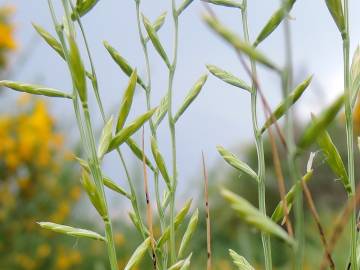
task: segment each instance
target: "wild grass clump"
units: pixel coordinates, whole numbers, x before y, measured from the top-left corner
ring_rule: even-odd
[[[191,200],[187,201],[178,213],[174,212],[178,182],[176,124],[204,87],[208,74],[201,76],[189,91],[179,108],[175,108],[173,99],[174,81],[177,72],[179,37],[182,15],[190,6],[193,0],[185,0],[178,4],[175,0],[171,0],[170,13],[163,12],[153,23],[141,10],[141,0],[135,0],[134,9],[137,21],[137,28],[147,74],[143,79],[132,64],[106,40],[104,46],[109,55],[129,79],[122,96],[117,116],[107,116],[101,100],[96,71],[81,20],[89,12],[96,9],[97,0],[78,0],[75,5],[69,0],[62,0],[62,12],[55,10],[52,0],[47,0],[57,37],[53,36],[40,26],[34,24],[35,29],[46,43],[65,61],[72,80],[72,92],[68,93],[48,87],[10,81],[1,81],[0,85],[17,91],[56,98],[71,102],[82,142],[84,156],[77,158],[82,169],[81,183],[90,201],[103,221],[104,233],[41,220],[38,225],[52,231],[76,237],[83,237],[104,242],[112,270],[118,269],[112,221],[109,211],[106,187],[129,200],[133,208],[129,215],[142,240],[123,269],[134,269],[147,255],[152,260],[147,269],[189,269],[192,253],[187,247],[196,230],[200,214],[197,209],[190,214]],[[248,19],[248,0],[205,0],[204,4],[208,12],[203,21],[221,38],[233,48],[245,71],[247,79],[238,78],[221,67],[206,63],[208,71],[223,82],[247,91],[250,99],[252,125],[257,157],[257,169],[254,169],[222,146],[218,146],[218,152],[228,164],[254,181],[258,189],[258,208],[233,192],[223,188],[220,193],[242,221],[261,232],[265,269],[273,268],[271,237],[275,237],[285,242],[292,253],[292,263],[295,269],[303,269],[305,243],[304,224],[303,194],[315,222],[324,250],[324,260],[319,259],[322,268],[335,268],[332,251],[350,216],[351,238],[348,251],[349,257],[348,269],[357,269],[358,261],[356,221],[356,207],[359,199],[356,195],[355,184],[353,113],[358,93],[360,76],[358,50],[350,68],[349,43],[349,15],[348,0],[333,0],[325,1],[339,31],[343,44],[344,68],[344,94],[339,97],[319,115],[314,116],[300,137],[294,139],[293,106],[310,86],[313,75],[306,76],[299,85],[293,86],[290,13],[296,0],[284,0],[269,19],[255,39],[251,40]],[[307,156],[315,142],[322,152],[329,167],[340,180],[348,197],[348,202],[343,215],[344,221],[335,224],[333,233],[329,238],[326,234],[307,183],[313,176],[314,169],[312,165],[315,155],[311,153],[306,170],[301,169],[298,162],[300,157]],[[266,167],[264,141],[266,134],[270,143],[276,178],[281,200],[270,216],[266,203]],[[152,73],[148,50],[155,50],[166,66],[167,91],[159,104],[152,104]],[[261,79],[257,70],[260,64],[278,76],[281,82],[282,101],[274,110],[269,106],[261,85]],[[332,140],[327,128],[344,106],[348,155],[346,168],[343,158]],[[259,49],[281,25],[284,29],[285,43],[285,64],[281,66]],[[126,175],[128,187],[124,189],[107,176],[102,167],[104,156],[116,151]],[[233,8],[241,14],[242,36],[225,26],[217,16],[211,4]],[[126,144],[143,166],[143,185],[136,184],[130,175],[127,163],[121,150]],[[211,269],[211,234],[207,171],[203,157],[205,192],[207,255],[207,269]],[[166,160],[159,145],[157,130],[160,125],[165,125],[166,119],[169,132],[171,159]],[[146,98],[144,113],[128,120],[137,86],[141,88]],[[167,52],[158,34],[167,19],[172,21],[172,53]],[[94,95],[103,120],[103,128],[99,138],[94,131],[94,114],[87,101]],[[230,249],[230,255],[238,269],[254,269],[246,259]],[[278,144],[283,148],[290,179],[285,179]],[[145,198],[146,208],[146,217],[142,216],[140,201],[137,194],[140,189]],[[142,129],[142,141],[141,146],[131,137]],[[180,236],[179,226],[186,221],[186,216],[190,216],[185,232]],[[161,233],[154,233],[154,218],[159,219]],[[149,125],[151,136],[145,136],[144,125]],[[259,122],[259,112],[263,112],[266,119],[264,123]],[[152,158],[147,155],[145,149],[148,144],[151,149]],[[277,121],[285,117],[285,125],[281,128]],[[85,44],[85,52],[80,51],[79,42]],[[150,176],[154,184],[154,192],[149,187]],[[90,61],[83,61],[84,54]],[[64,20],[58,19],[63,14]]]

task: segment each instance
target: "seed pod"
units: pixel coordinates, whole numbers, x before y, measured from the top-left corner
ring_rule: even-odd
[[[235,250],[229,249],[229,253],[232,258],[232,259],[234,263],[238,268],[240,270],[255,270],[246,259],[242,256],[241,256],[234,251]]]
[[[227,163],[236,169],[246,174],[257,181],[258,181],[258,177],[256,173],[245,163],[239,160],[234,154],[229,151],[225,149],[221,146],[217,146],[217,149],[220,154]]]
[[[79,16],[83,16],[91,10],[99,1],[100,0],[77,0],[75,8]],[[73,13],[72,15],[72,19],[75,19],[76,17]]]
[[[319,131],[319,134],[317,138],[317,142],[319,146],[324,154],[326,158],[326,161],[332,170],[340,179],[340,180],[344,186],[348,194],[352,194],[352,190],[351,186],[345,166],[339,152],[333,142],[329,134],[326,130],[321,130],[323,131]]]
[[[337,26],[341,34],[344,35],[346,34],[346,30],[344,14],[341,0],[325,0],[327,7]]]
[[[247,85],[247,83],[238,78],[232,74],[214,65],[207,65],[207,69],[215,76],[225,82],[236,87],[241,88],[250,92],[251,94],[253,91],[251,87],[252,86]]]
[[[247,55],[252,59],[262,64],[271,69],[273,69],[279,72],[282,70],[278,67],[264,55],[252,46],[249,44],[243,41],[234,33],[227,28],[217,20],[209,16],[205,16],[204,19],[208,26],[213,30],[231,45],[239,52],[241,52]]]
[[[171,180],[169,175],[167,169],[165,162],[161,154],[158,146],[156,141],[152,136],[151,138],[151,148],[154,159],[161,174],[169,190],[171,190]]]
[[[156,110],[156,108],[150,110],[144,114],[135,119],[135,120],[122,129],[115,135],[111,141],[108,149],[107,152],[109,152],[115,149],[128,140],[131,135],[135,133],[138,129],[142,127],[145,122],[149,120]]]
[[[164,61],[168,67],[170,67],[170,63],[167,55],[163,47],[160,42],[155,30],[148,19],[143,15],[142,14],[143,23],[144,25],[148,35],[154,47]]]
[[[205,2],[213,4],[227,7],[243,9],[243,4],[233,0],[202,0]]]
[[[58,90],[52,88],[48,88],[43,86],[31,84],[27,84],[19,82],[4,80],[0,82],[0,87],[6,87],[14,90],[19,92],[23,92],[31,94],[40,95],[51,97],[60,97],[65,98],[72,99],[72,96],[68,94],[62,92]]]
[[[158,127],[165,116],[167,112],[168,108],[168,95],[166,94],[161,100],[160,105],[159,105],[157,110],[154,115],[153,119],[154,127],[156,128]]]
[[[311,169],[310,171],[305,174],[302,179],[292,186],[288,193],[286,194],[285,198],[287,205],[287,206],[289,213],[291,209],[294,201],[295,195],[298,189],[301,188],[301,181],[303,181],[307,182],[312,178],[313,172]],[[283,201],[280,201],[274,211],[271,217],[272,220],[277,223],[278,222],[285,216]]]
[[[129,138],[126,142],[126,143],[129,147],[131,150],[140,161],[143,161],[143,152],[133,139],[129,137]],[[145,154],[145,163],[151,170],[155,172],[155,170],[156,170],[151,162]]]
[[[85,71],[83,63],[81,59],[80,53],[73,37],[69,35],[68,41],[69,39],[69,65],[71,72],[72,79],[76,90],[77,90],[79,96],[82,103],[86,103],[87,101],[87,93],[86,78]]]
[[[131,195],[128,194],[124,189],[109,178],[108,177],[104,177],[103,180],[104,185],[110,189],[116,192],[125,196],[129,199],[131,200]]]
[[[185,250],[187,247],[189,243],[191,238],[195,232],[198,222],[198,209],[196,209],[190,220],[187,228],[185,232],[181,241],[180,248],[179,247],[178,257],[181,258],[183,257]]]
[[[112,115],[111,117],[105,125],[103,129],[100,137],[98,149],[98,153],[97,154],[99,159],[102,160],[103,156],[105,155],[111,141],[112,137],[113,119]]]
[[[122,56],[106,41],[103,42],[103,43],[105,47],[114,61],[118,64],[122,71],[129,77],[130,77],[134,70]],[[146,86],[142,79],[138,76],[137,77],[137,83],[144,89],[146,89]]]
[[[163,25],[164,25],[167,13],[168,12],[163,12],[154,22],[152,25],[152,26],[156,32],[160,30]],[[149,36],[146,36],[145,39],[146,44],[150,39]]]
[[[183,11],[194,1],[192,0],[183,0],[183,1],[177,10],[177,16],[180,16]]]
[[[105,217],[107,214],[106,207],[97,190],[95,185],[88,172],[84,169],[82,169],[81,183],[86,191],[91,202],[101,217]]]
[[[64,59],[65,59],[65,57],[62,46],[61,45],[56,39],[55,37],[54,37],[42,27],[34,23],[32,23],[32,24],[34,28],[37,32],[44,40],[47,44],[51,47]]]
[[[264,133],[266,129],[267,129],[275,122],[283,116],[290,108],[301,96],[311,83],[313,76],[311,76],[308,78],[300,84],[282,101],[276,108],[271,115],[265,122],[262,128],[261,129],[261,133]]]
[[[223,197],[231,204],[232,208],[236,211],[240,218],[250,225],[258,229],[263,232],[276,236],[285,241],[288,245],[294,246],[295,242],[280,226],[275,223],[268,217],[262,213],[256,208],[252,205],[246,200],[230,191],[223,189],[221,192]]]
[[[189,92],[185,98],[183,103],[177,112],[174,117],[174,122],[176,122],[189,106],[195,99],[199,94],[203,87],[207,79],[207,75],[203,75],[195,84],[191,90]]]
[[[305,130],[302,136],[299,141],[298,146],[301,149],[305,149],[311,145],[317,138],[321,131],[325,130],[327,127],[333,120],[342,107],[344,102],[344,95],[342,95],[338,98],[315,119],[317,120],[311,121],[311,122]]]
[[[272,15],[264,27],[259,34],[254,43],[254,47],[255,47],[266,38],[275,30],[288,14],[293,6],[295,2],[295,0],[286,0],[282,6]]]
[[[137,78],[137,74],[136,70],[134,70],[130,77],[130,79],[127,87],[123,95],[122,100],[120,107],[116,128],[116,132],[119,132],[123,127],[127,118],[132,104],[136,86]]]
[[[127,264],[124,269],[125,270],[130,270],[135,269],[135,268],[140,262],[142,260],[148,249],[151,245],[151,241],[150,237],[146,239],[139,245],[130,258]]]
[[[38,222],[39,225],[43,228],[56,232],[68,235],[75,237],[81,237],[93,239],[102,241],[106,242],[106,239],[101,235],[95,232],[89,230],[78,228],[76,228],[64,225],[54,223],[50,222]]]
[[[175,219],[174,224],[175,230],[177,230],[184,220],[190,208],[192,200],[188,200],[183,207],[176,216]],[[159,239],[157,245],[158,248],[161,248],[162,245],[166,243],[170,236],[170,227],[167,227]]]

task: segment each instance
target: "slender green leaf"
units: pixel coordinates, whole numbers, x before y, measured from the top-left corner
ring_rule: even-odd
[[[226,71],[214,65],[207,65],[207,69],[215,76],[225,82],[236,87],[249,91],[251,93],[253,92],[252,88],[247,83],[240,79],[235,76],[229,72]]]
[[[152,26],[157,33],[161,28],[164,25],[167,13],[168,12],[162,12],[164,13],[160,14],[158,18],[156,19],[152,25]],[[149,36],[146,36],[145,39],[144,39],[146,43],[151,40],[150,39]]]
[[[32,25],[37,32],[51,48],[53,48],[64,60],[65,58],[65,57],[62,46],[61,45],[56,39],[55,37],[54,37],[42,27],[34,23]]]
[[[107,177],[104,177],[103,180],[104,185],[108,188],[120,194],[125,196],[131,200],[131,195],[127,192],[120,186],[114,182],[114,181]]]
[[[341,157],[339,152],[333,142],[329,134],[326,130],[321,130],[323,131],[319,131],[319,134],[317,138],[317,142],[324,154],[326,158],[326,161],[332,170],[339,178],[347,192],[350,194],[352,193],[352,189],[349,180],[346,168]]]
[[[75,87],[82,102],[85,103],[87,102],[87,92],[86,79],[85,70],[80,54],[79,50],[75,41],[73,37],[69,35],[68,41],[69,39],[69,65],[71,72],[72,79]]]
[[[116,132],[119,132],[123,127],[130,111],[131,106],[132,104],[136,86],[137,79],[137,75],[136,68],[131,75],[129,81],[128,85],[123,95],[118,116],[116,127]]]
[[[142,242],[134,252],[128,262],[124,269],[125,270],[130,270],[135,269],[136,266],[140,263],[147,251],[151,244],[151,240],[150,238],[146,238],[143,243]]]
[[[238,254],[233,250],[229,249],[229,253],[232,258],[232,259],[234,263],[238,268],[240,270],[255,270],[246,259]]]
[[[134,70],[129,64],[116,50],[116,49],[111,46],[107,41],[104,41],[103,43],[105,47],[114,61],[115,61],[124,73],[129,77],[130,77]],[[138,76],[137,77],[137,82],[142,88],[146,90],[146,86],[142,79]]]
[[[25,83],[3,80],[4,81],[0,81],[0,86],[9,88],[19,92],[23,92],[31,94],[40,95],[51,97],[60,97],[65,98],[72,99],[72,96],[68,94],[62,92],[58,90],[52,88],[48,88],[43,86],[31,84],[25,84]]]
[[[154,127],[156,128],[158,127],[165,116],[167,112],[168,108],[168,95],[166,94],[161,100],[160,104],[157,110],[154,115],[153,119]]]
[[[149,120],[156,110],[156,108],[154,108],[137,118],[132,122],[119,131],[113,138],[111,141],[108,149],[107,152],[109,152],[115,149],[128,140],[130,136],[143,126],[144,123]]]
[[[236,8],[243,9],[243,3],[236,0],[202,0],[202,1],[213,4],[221,6]]]
[[[255,47],[265,39],[275,30],[288,14],[293,6],[296,0],[286,0],[279,9],[275,11],[261,31],[257,37],[254,43]]]
[[[308,78],[300,84],[282,101],[276,108],[271,115],[265,122],[262,128],[261,129],[261,133],[264,133],[266,129],[267,129],[274,123],[284,115],[291,107],[301,96],[308,87],[310,84],[312,80],[312,76]]]
[[[177,112],[174,117],[174,122],[176,122],[189,106],[195,99],[199,94],[203,87],[207,79],[207,75],[203,75],[195,84],[189,92],[185,98],[184,102],[183,103]]]
[[[231,204],[232,208],[236,211],[240,218],[253,227],[258,229],[263,232],[276,236],[292,246],[295,244],[294,240],[278,225],[275,223],[268,217],[263,214],[246,200],[232,192],[224,189],[221,192],[224,198]]]
[[[177,16],[180,16],[182,13],[194,0],[183,0],[183,1],[177,10]]]
[[[244,173],[257,181],[258,181],[258,177],[256,173],[245,163],[241,161],[232,153],[221,146],[217,146],[217,149],[220,154],[227,163],[236,169]]]
[[[193,200],[188,200],[183,207],[176,216],[174,222],[175,230],[177,230],[184,220],[190,208],[192,201]],[[169,240],[170,234],[170,227],[167,227],[159,239],[157,244],[157,248],[161,248],[162,245],[166,243],[167,240]]]
[[[158,146],[156,141],[152,136],[151,138],[151,148],[154,159],[161,174],[169,190],[171,190],[171,180],[169,175],[167,169],[164,159],[161,154]]]
[[[278,67],[264,55],[252,46],[249,44],[241,40],[237,35],[227,28],[217,20],[209,16],[205,16],[204,19],[208,26],[213,30],[231,45],[238,51],[243,53],[247,55],[254,60],[270,68],[280,72],[281,69]]]
[[[306,182],[307,182],[312,178],[313,172],[311,169],[310,171],[305,174],[302,179],[292,186],[288,193],[286,194],[285,198],[288,211],[290,211],[292,207],[294,201],[295,195],[298,189],[301,189],[301,182],[302,180]],[[271,217],[272,220],[277,223],[278,222],[285,216],[285,211],[284,206],[282,201],[280,201],[274,211]]]
[[[99,159],[101,160],[106,153],[112,138],[113,119],[112,115],[111,118],[108,120],[103,129],[100,137],[98,149],[98,153],[97,154]]]
[[[126,143],[137,158],[142,162],[143,160],[143,152],[140,148],[132,138],[129,138],[126,142]],[[151,162],[145,154],[145,163],[151,170],[155,172],[156,169],[155,168]]]
[[[152,43],[156,50],[162,58],[168,67],[170,67],[170,63],[167,55],[162,45],[161,44],[156,32],[151,23],[143,14],[142,16],[143,22],[148,35]]]
[[[106,239],[101,235],[95,232],[89,230],[78,228],[76,228],[64,225],[54,223],[50,222],[38,222],[39,225],[43,228],[56,232],[68,235],[75,237],[81,237],[93,239],[102,241],[106,242]]]
[[[196,230],[198,222],[198,209],[196,209],[189,222],[186,230],[183,236],[181,241],[179,250],[178,255],[179,258],[182,258],[184,255],[185,250],[187,247],[192,237]]]
[[[345,20],[344,15],[342,4],[342,0],[325,0],[327,6],[329,11],[335,22],[341,34],[344,35],[346,34]]]
[[[327,108],[313,121],[311,121],[307,128],[305,130],[298,143],[298,147],[301,149],[305,149],[311,145],[317,138],[319,136],[320,132],[326,129],[328,125],[332,122],[342,107],[344,103],[344,96],[342,95],[338,98]]]

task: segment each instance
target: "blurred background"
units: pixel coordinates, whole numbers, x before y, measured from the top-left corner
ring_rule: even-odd
[[[35,98],[0,89],[0,269],[106,269],[107,261],[101,243],[85,240],[76,240],[40,230],[35,222],[45,220],[97,229],[101,224],[80,187],[78,166],[73,156],[82,154],[71,104],[47,99]],[[259,234],[240,222],[218,194],[219,184],[230,188],[257,205],[257,190],[253,182],[228,167],[217,154],[216,145],[220,144],[236,153],[256,169],[256,154],[253,144],[250,110],[250,96],[210,76],[204,89],[177,126],[179,173],[178,207],[189,197],[194,198],[193,206],[202,209],[200,225],[192,242],[194,253],[194,270],[204,266],[206,261],[205,216],[203,212],[203,177],[201,171],[201,151],[204,151],[209,171],[213,250],[216,269],[233,269],[227,251],[230,247],[246,257],[258,269],[262,262],[262,250]],[[300,134],[311,113],[317,113],[342,92],[342,73],[341,40],[323,1],[298,0],[291,13],[292,40],[294,59],[294,85],[314,73],[314,81],[295,107],[296,134]],[[66,90],[71,87],[71,79],[63,62],[35,33],[31,21],[54,33],[46,1],[0,0],[0,79],[9,79],[41,84]],[[113,62],[102,45],[102,41],[107,40],[143,75],[145,67],[136,27],[134,1],[121,1],[109,0],[100,2],[94,11],[83,18],[98,75],[101,94],[108,115],[115,114],[128,79]],[[205,64],[215,64],[249,81],[235,53],[207,29],[201,18],[205,10],[200,1],[195,1],[181,18],[179,63],[175,79],[175,106],[180,105],[186,93],[201,74],[206,72]],[[327,167],[320,153],[316,159],[315,174],[310,186],[326,230],[331,231],[332,221],[344,205],[345,193]],[[129,256],[140,241],[128,218],[129,205],[125,200],[109,193],[112,217],[116,225],[116,242],[120,267],[124,266]],[[249,14],[251,37],[255,37],[269,17],[279,5],[280,1],[249,0]],[[150,52],[153,74],[153,106],[157,105],[166,91],[167,79],[163,62],[151,48]],[[306,257],[308,269],[313,269],[322,254],[322,246],[311,217],[307,212],[306,221],[307,242]],[[268,70],[260,68],[261,85],[270,105],[275,106],[281,99],[281,80]],[[274,61],[280,65],[284,64],[284,49],[283,30],[281,26],[260,48]],[[269,144],[266,142],[268,210],[270,214],[279,200]],[[108,175],[122,186],[127,187],[124,174],[115,155],[108,155],[104,163],[104,169]],[[240,12],[215,6],[215,11],[222,21],[241,35]],[[143,1],[142,11],[153,20],[165,10],[170,10],[169,1]],[[344,124],[341,114],[329,131],[346,160]],[[283,243],[273,240],[273,244],[279,252],[273,255],[277,269],[289,269],[287,257],[292,255]],[[351,15],[351,51],[355,50],[360,39],[359,16]],[[169,16],[159,34],[167,51],[171,51],[172,24]],[[166,157],[170,157],[168,128],[165,120],[159,131],[160,146]],[[141,164],[124,148],[134,178],[141,183]],[[346,265],[348,255],[342,252],[347,243],[346,235],[337,246],[335,257],[339,265]],[[145,96],[138,90],[130,119],[144,111]],[[96,109],[91,110],[99,132],[101,128],[100,114]],[[360,131],[360,108],[356,112],[356,132]],[[359,1],[350,1],[353,13],[360,9]],[[95,108],[95,101],[92,96],[90,108]],[[305,171],[306,159],[299,163]]]

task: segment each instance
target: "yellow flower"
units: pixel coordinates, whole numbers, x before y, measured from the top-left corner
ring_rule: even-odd
[[[50,246],[47,244],[42,244],[38,246],[37,249],[36,253],[39,258],[45,258],[50,255],[51,250]]]
[[[11,50],[16,48],[16,43],[13,37],[13,27],[9,25],[2,23],[0,23],[0,47],[3,48],[7,49],[11,49]]]

